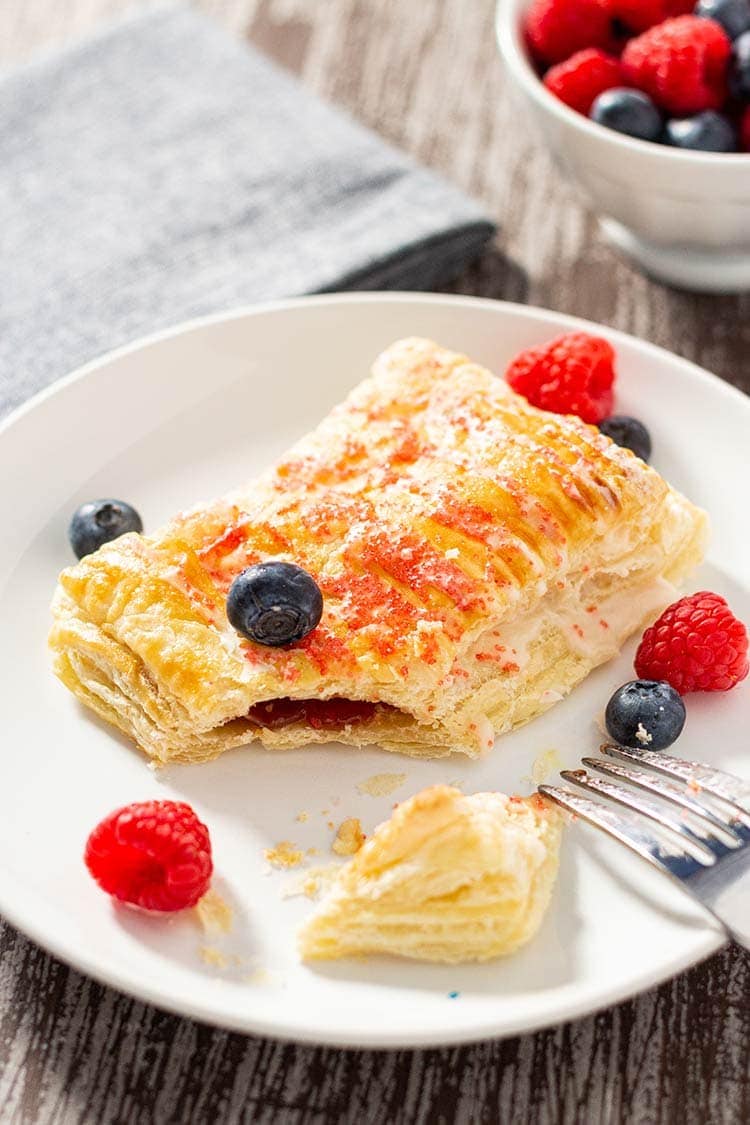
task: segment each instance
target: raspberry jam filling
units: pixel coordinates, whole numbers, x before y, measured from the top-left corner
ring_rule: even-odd
[[[306,722],[314,729],[338,728],[343,726],[369,721],[379,711],[392,709],[387,705],[334,697],[326,700],[299,700],[284,698],[261,702],[253,706],[248,713],[248,719],[255,726],[273,730],[279,729],[298,723]]]

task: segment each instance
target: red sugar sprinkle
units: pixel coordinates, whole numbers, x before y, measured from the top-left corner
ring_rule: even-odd
[[[305,507],[304,514],[304,526],[312,537],[319,541],[324,541],[340,536],[355,522],[372,518],[372,509],[370,503],[342,494],[328,493],[313,504]]]
[[[422,615],[422,611],[408,600],[384,578],[373,572],[347,568],[345,572],[335,576],[321,577],[320,586],[327,601],[338,599],[345,603],[341,611],[349,630],[358,630],[372,625],[371,642],[375,650],[382,659],[386,659],[396,653],[406,637],[413,632],[416,624]],[[356,558],[349,558],[345,561],[356,564]]]
[[[431,633],[421,633],[420,650],[420,659],[425,663],[429,665],[434,665],[437,661],[439,653],[439,646],[436,636]]]
[[[248,526],[246,520],[242,523],[231,525],[217,538],[197,551],[198,556],[204,564],[209,568],[216,565],[224,558],[236,550],[248,537]]]
[[[457,608],[465,612],[483,608],[485,603],[477,595],[473,583],[459,567],[439,553],[425,540],[414,535],[405,535],[395,540],[391,539],[385,531],[369,536],[361,551],[362,562],[366,565],[380,567],[424,600],[430,600],[431,590],[437,590],[449,597]]]
[[[292,650],[303,651],[316,666],[322,675],[326,674],[332,666],[353,665],[354,660],[345,641],[340,638],[326,625],[322,624],[293,646]]]
[[[423,451],[418,435],[408,424],[404,424],[404,436],[402,441],[391,456],[391,462],[406,464],[415,462],[419,458]]]
[[[459,531],[471,538],[486,543],[491,535],[497,532],[498,523],[495,515],[477,505],[453,497],[445,499],[440,507],[431,515],[434,520],[451,529]]]

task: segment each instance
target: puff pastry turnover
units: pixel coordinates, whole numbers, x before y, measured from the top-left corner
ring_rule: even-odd
[[[427,340],[411,339],[394,344],[375,363],[372,375],[267,474],[234,494],[183,513],[153,536],[124,535],[62,573],[54,600],[51,642],[57,675],[83,702],[129,735],[156,761],[198,761],[254,739],[273,749],[333,740],[431,757],[457,750],[475,757],[492,745],[495,735],[529,720],[564,695],[672,597],[674,584],[702,557],[705,517],[648,466],[580,420],[537,411],[482,367]],[[313,574],[325,596],[324,616],[317,629],[289,649],[264,648],[242,638],[227,623],[224,600],[232,580],[245,566],[273,557],[294,562]]]
[[[439,962],[481,961],[511,953],[534,937],[545,914],[557,873],[561,827],[561,816],[540,797],[510,798],[496,792],[465,796],[455,788],[437,784],[399,805],[390,820],[380,826],[352,860],[343,866],[321,904],[300,930],[298,944],[304,959],[329,959],[361,954],[384,953]]]

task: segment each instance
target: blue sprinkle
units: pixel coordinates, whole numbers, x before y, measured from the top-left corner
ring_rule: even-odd
[[[455,999],[459,997],[460,996],[460,992],[456,991],[452,991],[448,993],[448,998],[451,999]]]

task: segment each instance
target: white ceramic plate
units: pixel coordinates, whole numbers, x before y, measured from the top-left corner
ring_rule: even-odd
[[[716,951],[723,939],[714,923],[666,880],[592,830],[568,830],[559,882],[541,934],[517,956],[481,966],[438,967],[378,958],[308,969],[294,955],[294,929],[312,907],[305,897],[283,898],[297,874],[270,872],[261,852],[284,838],[321,852],[312,865],[330,860],[331,823],[357,814],[368,832],[389,814],[392,803],[436,781],[458,782],[467,790],[529,791],[532,763],[550,749],[568,766],[595,750],[601,737],[595,721],[614,687],[632,677],[633,644],[544,717],[500,742],[484,761],[417,762],[381,752],[328,747],[275,754],[258,749],[239,749],[206,766],[169,768],[157,777],[125,741],[84,712],[51,675],[45,644],[49,601],[58,570],[72,561],[65,533],[71,511],[83,500],[109,494],[134,502],[150,529],[180,509],[251,476],[324,415],[366,372],[378,350],[405,334],[429,335],[501,372],[513,353],[581,322],[546,312],[481,300],[405,295],[357,295],[301,300],[213,318],[117,352],[57,385],[11,418],[0,432],[0,590],[2,710],[0,714],[0,912],[42,945],[99,980],[174,1011],[240,1030],[339,1045],[411,1046],[448,1043],[531,1030],[614,1003]],[[653,431],[655,465],[712,515],[714,534],[710,562],[691,586],[719,589],[750,620],[746,573],[750,532],[744,492],[750,401],[714,378],[663,351],[607,330],[619,354],[618,408],[640,415]],[[204,936],[191,915],[159,920],[113,906],[86,874],[81,855],[86,833],[110,809],[134,800],[167,796],[190,801],[211,829],[220,891],[235,909],[232,933],[216,939]],[[746,737],[750,694],[746,683],[728,695],[688,699],[689,720],[678,749],[750,777]],[[406,776],[391,796],[376,798],[358,792],[357,784],[382,771]]]

